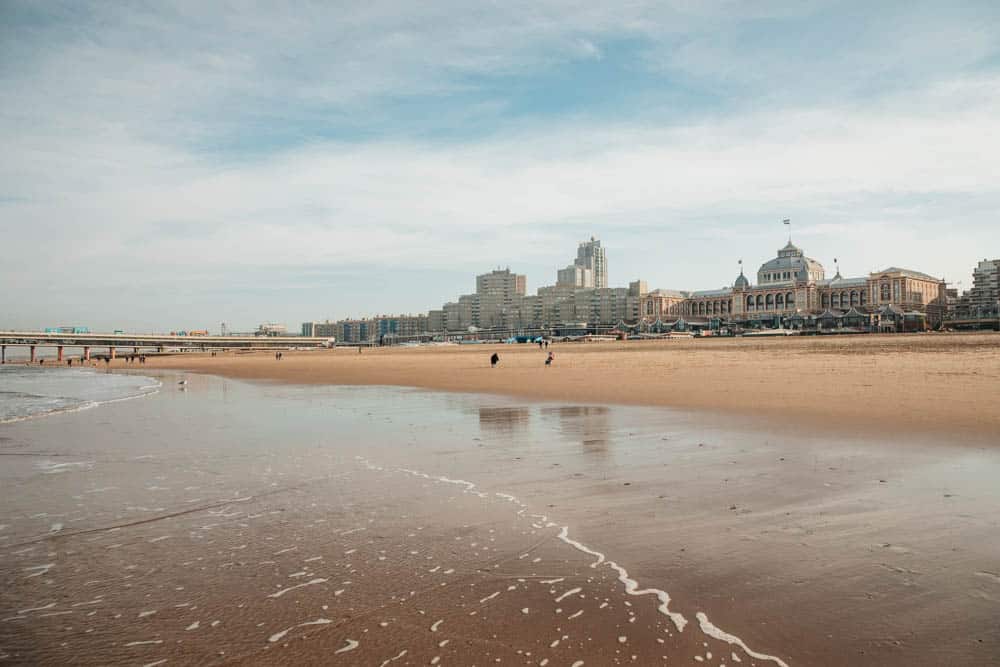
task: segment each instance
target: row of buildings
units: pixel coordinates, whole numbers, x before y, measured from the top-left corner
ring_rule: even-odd
[[[944,280],[923,272],[894,266],[862,276],[842,277],[838,267],[828,279],[824,266],[790,241],[757,269],[755,283],[742,270],[729,286],[712,290],[690,291],[648,288],[645,281],[635,279],[626,287],[608,287],[607,257],[600,241],[593,237],[579,244],[576,258],[565,268],[557,271],[555,284],[538,288],[535,294],[527,294],[525,276],[502,267],[476,277],[476,290],[423,315],[386,316],[302,324],[302,335],[333,337],[343,343],[378,343],[438,335],[504,337],[515,334],[539,334],[567,332],[654,331],[710,329],[729,332],[745,329],[802,329],[858,331],[900,331],[936,328],[965,316],[1000,312],[1000,260],[983,260],[974,272],[974,287],[961,296],[949,291]]]

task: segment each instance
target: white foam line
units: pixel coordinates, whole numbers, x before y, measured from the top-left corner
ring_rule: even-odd
[[[560,540],[581,552],[592,556],[596,559],[589,567],[595,568],[604,563],[617,572],[619,581],[624,585],[626,593],[633,596],[655,595],[659,601],[658,610],[672,621],[678,632],[682,632],[689,621],[679,612],[669,610],[670,596],[665,590],[654,588],[639,589],[637,581],[629,577],[628,571],[618,563],[606,559],[605,555],[569,537],[569,527],[563,525],[558,535]],[[789,667],[780,658],[751,651],[740,638],[725,632],[710,623],[703,612],[696,613],[702,633],[709,636],[742,647],[749,655],[759,659],[773,661],[780,667]],[[397,468],[397,471],[433,480],[466,486],[466,492],[472,492],[476,485],[465,480],[457,480],[444,477],[434,477],[416,470]],[[504,493],[495,493],[495,495],[523,508],[528,506],[512,495]],[[551,527],[557,525],[549,521],[547,516],[532,513],[529,517],[541,520],[545,525]],[[371,469],[372,464],[361,456],[356,459],[362,461]],[[475,493],[483,498],[487,494]]]
[[[578,587],[568,590],[554,600],[557,603],[574,594],[580,592],[583,588]]]
[[[69,408],[56,409],[30,415],[0,419],[0,424],[12,423],[59,414],[79,412],[95,408],[107,404],[115,403],[148,397],[159,393],[158,389],[151,391],[145,391],[137,395],[101,401],[86,401],[80,405]],[[144,386],[139,389],[145,389]]]
[[[381,663],[380,667],[386,667],[390,663],[395,661],[405,656],[409,652],[405,649],[398,654],[392,657],[385,660]]]
[[[307,582],[286,588],[267,596],[270,598],[276,598],[280,597],[286,593],[296,589],[311,585],[328,582],[328,579],[322,578],[316,578]]]
[[[442,619],[435,621],[430,627],[430,631],[433,632],[437,632],[439,626],[443,623],[443,619]]]
[[[726,642],[740,647],[749,655],[760,660],[772,661],[780,667],[788,667],[787,663],[775,656],[759,653],[752,650],[741,639],[722,630],[715,626],[708,620],[707,615],[702,612],[697,612],[696,617],[703,633],[718,640]]]
[[[39,576],[46,574],[49,570],[55,566],[55,562],[43,565],[26,567],[24,570],[29,571],[35,571],[31,574],[25,576],[25,578],[31,578]]]
[[[50,609],[56,606],[57,602],[53,602],[44,606],[34,607],[21,610],[17,612],[20,615],[30,612],[35,611],[41,611]]]
[[[338,654],[349,652],[357,648],[359,642],[350,638],[346,639],[347,644],[343,648],[339,649],[333,653]]]
[[[568,526],[563,526],[557,537],[565,543],[586,554],[593,556],[598,559],[589,566],[595,568],[606,560],[603,553],[591,549],[579,542],[573,539],[568,537]]]
[[[485,597],[478,602],[483,603],[484,603],[495,598],[499,595],[500,595],[500,591],[496,591],[490,595]]]
[[[283,638],[292,630],[299,627],[315,625],[323,625],[332,623],[331,619],[319,618],[313,621],[304,622],[290,627],[271,635],[268,639],[268,643],[274,643],[281,640]]]

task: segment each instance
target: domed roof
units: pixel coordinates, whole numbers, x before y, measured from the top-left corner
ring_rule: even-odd
[[[734,283],[734,289],[745,289],[749,288],[750,284],[749,280],[745,276],[742,271]]]
[[[776,257],[762,264],[758,272],[758,284],[798,281],[820,280],[824,278],[825,272],[823,266],[814,259],[806,257],[803,251],[797,247],[789,240],[785,247],[779,250]]]

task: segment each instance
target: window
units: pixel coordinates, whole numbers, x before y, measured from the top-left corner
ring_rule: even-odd
[[[889,284],[886,282],[881,284],[881,301],[889,301],[891,298],[890,293],[890,289]]]

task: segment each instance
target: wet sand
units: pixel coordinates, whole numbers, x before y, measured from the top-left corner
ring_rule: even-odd
[[[846,336],[681,340],[615,343],[557,343],[548,349],[557,355],[553,368],[544,368],[545,352],[532,345],[472,345],[414,348],[339,349],[328,351],[288,352],[280,363],[270,353],[205,355],[191,354],[148,359],[147,367],[181,369],[239,378],[315,384],[394,385],[453,391],[484,392],[568,402],[669,406],[739,413],[751,417],[794,419],[826,427],[878,429],[919,432],[931,430],[947,435],[1000,435],[1000,337],[996,334],[925,334],[898,336]],[[487,359],[496,350],[502,357],[500,367],[492,370]]]
[[[912,434],[846,435],[795,423],[747,426],[746,419],[701,411],[523,401],[515,398],[388,388],[251,384],[208,376],[189,376],[183,392],[169,375],[157,396],[0,427],[0,576],[0,658],[17,664],[331,664],[364,665],[499,664],[954,665],[990,664],[1000,652],[1000,573],[997,568],[1000,454],[988,439],[950,442]]]

